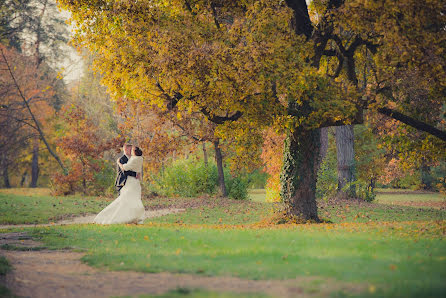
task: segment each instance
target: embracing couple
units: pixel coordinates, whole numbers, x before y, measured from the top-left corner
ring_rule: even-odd
[[[124,155],[117,160],[118,170],[118,174],[115,183],[116,188],[119,192],[119,196],[109,205],[98,214],[94,219],[94,223],[103,224],[136,223],[140,224],[144,222],[145,210],[141,198],[141,189],[140,180],[143,163],[142,152],[140,148],[129,144],[124,144],[123,149]]]

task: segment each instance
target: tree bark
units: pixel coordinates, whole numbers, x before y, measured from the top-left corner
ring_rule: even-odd
[[[336,127],[336,138],[337,160],[338,186],[338,196],[345,197],[343,198],[355,196],[355,186],[351,183],[355,181],[355,163],[354,140],[354,133],[352,125],[345,125]]]
[[[228,195],[226,188],[224,175],[223,166],[223,159],[221,150],[219,146],[219,141],[214,141],[215,155],[216,162],[217,164],[218,176],[218,180],[220,188],[221,193],[223,197],[227,197]]]
[[[444,141],[446,141],[446,132],[439,129],[433,126],[413,118],[405,115],[397,111],[387,108],[383,107],[385,108],[378,108],[378,112],[382,114],[392,118],[408,125],[417,129],[428,133],[439,138],[440,139]]]
[[[9,174],[8,167],[6,164],[3,169],[3,173],[4,187],[7,188],[11,188],[9,177]]]
[[[23,187],[25,183],[28,173],[26,169],[22,175],[22,177],[20,183],[20,187]]]
[[[421,176],[421,180],[422,186],[424,190],[432,190],[432,180],[431,169],[428,165],[424,158],[423,158],[421,162],[420,172]]]
[[[316,197],[315,195],[316,191],[317,171],[320,155],[320,129],[310,130],[301,130],[298,128],[293,133],[289,132],[284,145],[284,161],[280,179],[281,181],[281,197],[286,207],[286,214],[290,219],[295,218],[299,221],[305,222],[309,220],[319,221],[317,213]]]
[[[39,140],[37,137],[34,139],[32,156],[31,173],[31,180],[30,187],[33,188],[37,187],[37,183],[39,174],[39,166],[38,162],[39,146]]]
[[[208,165],[208,156],[206,147],[206,143],[204,142],[202,142],[202,147],[204,158],[204,164],[206,168]]]
[[[328,150],[328,132],[329,128],[328,127],[324,127],[322,128],[321,129],[321,142],[320,157],[320,161],[322,162],[324,160]]]

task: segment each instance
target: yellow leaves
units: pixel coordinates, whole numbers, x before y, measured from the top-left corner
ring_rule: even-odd
[[[146,236],[144,236],[144,240],[149,240],[149,238],[146,234]]]
[[[181,254],[182,250],[181,248],[178,248],[175,253],[177,255]]]

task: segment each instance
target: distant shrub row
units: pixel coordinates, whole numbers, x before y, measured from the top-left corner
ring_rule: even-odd
[[[156,175],[151,177],[151,183],[149,187],[150,191],[157,194],[165,196],[173,196],[194,197],[206,194],[211,195],[217,194],[219,190],[217,166],[213,163],[210,163],[206,166],[203,161],[190,160],[179,160],[175,162]],[[263,186],[266,178],[259,173],[255,173],[250,175],[246,175],[232,176],[227,168],[224,172],[226,189],[230,198],[242,200],[248,198],[248,186],[250,185],[261,186],[263,180]]]

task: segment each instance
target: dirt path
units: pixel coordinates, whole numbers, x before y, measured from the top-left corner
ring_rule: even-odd
[[[0,229],[23,227],[36,227],[51,226],[58,225],[79,224],[83,224],[92,223],[96,215],[90,215],[86,216],[76,217],[70,219],[62,220],[57,222],[46,224],[30,224],[8,225],[0,225]],[[150,218],[162,216],[169,214],[182,212],[186,209],[168,208],[167,209],[149,210],[145,210],[145,219]]]
[[[280,281],[276,280],[249,280],[232,277],[211,277],[199,275],[187,274],[160,273],[118,272],[97,269],[82,263],[79,259],[85,254],[69,251],[58,251],[42,250],[36,251],[0,250],[0,254],[5,256],[13,267],[13,271],[7,274],[5,279],[6,287],[10,289],[13,294],[24,297],[94,297],[127,296],[146,294],[160,294],[179,288],[197,289],[197,288],[220,292],[257,293],[265,293],[277,297],[325,297],[336,291],[359,294],[365,286],[342,283],[330,279],[314,277],[301,277],[294,279]],[[5,233],[0,235],[0,244],[7,244],[21,247],[23,249],[29,249],[43,245],[34,241],[25,233]]]

